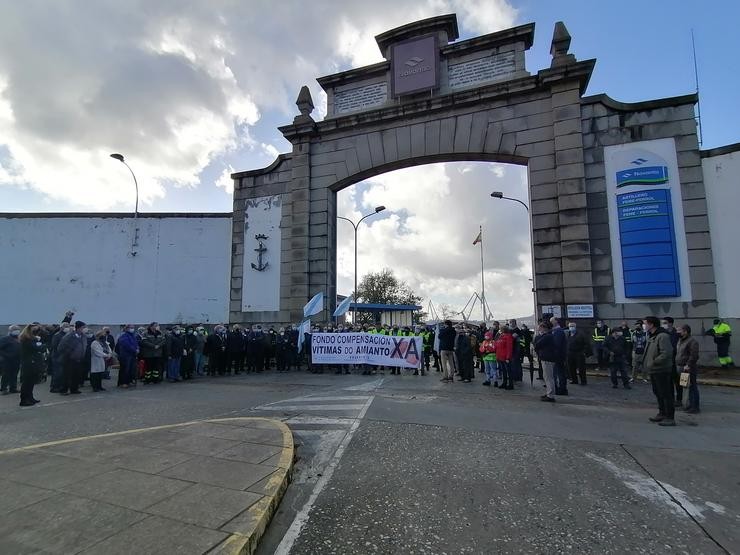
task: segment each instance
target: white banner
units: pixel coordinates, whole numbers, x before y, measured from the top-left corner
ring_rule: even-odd
[[[311,364],[365,364],[420,369],[423,352],[423,338],[419,336],[392,336],[364,333],[314,333],[311,337]]]

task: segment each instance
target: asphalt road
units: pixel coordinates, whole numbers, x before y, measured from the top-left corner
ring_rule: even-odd
[[[36,389],[41,406],[18,408],[16,396],[0,397],[0,447],[8,448],[61,439],[216,417],[263,415],[284,419],[293,430],[299,457],[292,483],[257,553],[481,553],[504,552],[539,553],[740,553],[740,389],[702,387],[703,413],[697,416],[679,415],[677,428],[660,428],[646,420],[656,412],[649,386],[638,384],[632,391],[614,390],[605,379],[593,379],[587,387],[571,386],[571,395],[553,404],[540,403],[541,382],[525,383],[512,393],[481,387],[480,382],[441,384],[436,373],[429,376],[373,376],[269,372],[261,375],[201,379],[190,383],[164,384],[93,394],[63,397]]]

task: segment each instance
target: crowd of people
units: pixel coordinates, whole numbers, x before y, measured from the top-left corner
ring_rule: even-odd
[[[20,393],[20,406],[31,406],[39,402],[33,395],[34,385],[50,379],[50,392],[62,395],[79,394],[81,386],[89,380],[93,392],[105,391],[104,380],[110,379],[110,367],[118,366],[117,386],[124,389],[136,386],[139,380],[146,384],[186,381],[198,376],[222,376],[275,369],[279,372],[302,369],[304,362],[311,373],[323,373],[325,369],[340,374],[385,372],[385,367],[340,365],[330,366],[312,364],[310,355],[312,333],[364,332],[396,336],[421,336],[423,340],[423,361],[413,374],[424,375],[433,368],[442,374],[441,381],[473,383],[476,367],[484,376],[482,385],[511,391],[523,378],[523,363],[528,360],[532,383],[535,371],[547,390],[540,400],[553,403],[558,395],[568,395],[568,384],[587,385],[586,360],[593,355],[599,369],[608,370],[613,388],[629,389],[636,380],[651,384],[659,406],[659,413],[652,420],[665,426],[675,425],[674,410],[683,405],[684,388],[688,389],[687,413],[700,412],[697,380],[699,345],[688,324],[675,328],[673,319],[650,317],[609,329],[602,321],[596,322],[590,335],[579,329],[576,323],[553,317],[540,322],[535,333],[514,321],[475,326],[447,321],[437,326],[315,326],[301,338],[298,326],[272,327],[217,324],[210,332],[203,324],[169,326],[163,330],[156,321],[143,328],[125,324],[116,338],[106,326],[95,332],[81,320],[72,322],[73,313],[68,312],[61,324],[48,326],[35,322],[24,327],[10,326],[7,336],[0,338],[0,390],[3,394]],[[723,364],[728,362],[729,326],[718,320],[708,334],[714,336]],[[401,368],[390,368],[391,374],[401,374]]]

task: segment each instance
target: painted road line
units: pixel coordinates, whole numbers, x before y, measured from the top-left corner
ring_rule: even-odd
[[[361,410],[366,405],[358,404],[351,405],[293,405],[281,406],[277,405],[261,407],[260,410],[273,411],[285,411],[289,412],[293,411],[297,412],[304,411],[334,411],[332,410],[342,411]]]
[[[365,404],[346,435],[337,448],[327,467],[320,478],[306,503],[298,513],[275,551],[275,555],[288,555],[300,533],[308,520],[309,514],[319,495],[329,482],[345,451],[364,417],[374,398],[372,396]]]

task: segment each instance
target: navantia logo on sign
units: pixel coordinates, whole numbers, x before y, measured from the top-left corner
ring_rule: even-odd
[[[391,46],[392,95],[396,97],[421,91],[434,89],[438,87],[438,78],[439,54],[436,35],[421,36]]]
[[[654,154],[646,152],[644,156],[642,154],[631,161],[630,163],[633,167],[616,172],[616,188],[620,188],[632,185],[659,185],[668,183],[669,179],[668,168],[664,160]]]
[[[407,363],[413,366],[418,365],[420,359],[418,346],[415,338],[392,337],[393,343],[393,349],[391,353],[391,358],[405,359]]]

